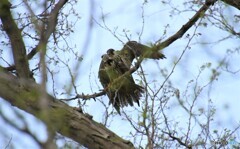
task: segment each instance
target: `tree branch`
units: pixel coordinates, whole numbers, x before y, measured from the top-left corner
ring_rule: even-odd
[[[205,3],[197,12],[189,21],[180,28],[178,32],[177,32],[173,35],[164,41],[155,45],[153,48],[153,50],[157,50],[155,51],[161,50],[165,48],[171,44],[175,41],[183,36],[188,30],[190,28],[197,22],[199,18],[204,16],[205,13],[211,5],[212,5],[218,0],[206,0]]]
[[[64,103],[60,101],[55,99],[51,96],[47,94],[48,108],[47,108],[49,115],[47,115],[51,122],[47,124],[61,134],[72,139],[88,148],[114,148],[118,149],[124,148],[128,149],[130,148],[134,148],[131,142],[124,140],[106,128],[101,124],[96,122],[75,110],[71,107]],[[13,105],[27,112],[32,114],[43,121],[47,119],[42,113],[39,107],[39,105],[41,94],[39,91],[40,86],[32,81],[27,81],[22,79],[18,79],[10,73],[6,72],[0,71],[0,96],[9,102]]]
[[[174,140],[175,140],[181,145],[189,149],[192,149],[192,146],[187,144],[183,142],[180,138],[176,137],[170,133],[169,132],[161,131],[166,134],[171,138]]]
[[[106,94],[106,91],[104,90],[97,93],[89,94],[83,94],[83,93],[81,94],[77,94],[75,97],[66,99],[60,99],[58,100],[65,101],[69,101],[74,100],[78,98],[80,98],[84,100],[87,100],[92,98],[95,99],[95,98]]]
[[[44,32],[43,36],[41,36],[41,39],[40,39],[38,44],[28,53],[27,58],[28,60],[32,58],[39,50],[42,46],[42,45],[46,45],[50,36],[54,31],[57,23],[57,18],[60,10],[68,0],[60,0],[55,6],[54,8],[48,16],[49,16],[47,21],[46,21],[47,23],[46,27],[47,27],[45,31],[41,31]],[[14,65],[11,66],[3,68],[8,71],[11,71],[16,70],[16,66]]]
[[[217,0],[206,0],[205,4],[201,7],[197,13],[184,25],[182,27],[179,31],[170,37],[166,40],[161,43],[158,44],[152,47],[153,52],[154,51],[161,50],[166,47],[168,46],[178,39],[182,37],[187,30],[194,25],[199,18],[203,16],[206,11],[207,11],[210,6],[214,4]],[[135,66],[130,69],[130,70],[126,72],[122,75],[113,81],[114,82],[118,81],[123,77],[130,75],[136,71],[139,67],[144,58],[145,57],[140,57],[135,64]]]
[[[26,51],[24,42],[21,35],[21,31],[18,28],[11,14],[10,8],[11,4],[6,0],[1,0],[0,3],[1,3],[0,8],[0,16],[3,26],[3,28],[6,32],[10,40],[12,48],[13,56],[14,61],[17,74],[20,78],[29,78],[31,77],[31,73],[30,73],[28,61],[26,55]]]
[[[222,0],[223,2],[236,8],[240,10],[240,1],[238,0]]]
[[[31,59],[38,51],[41,47],[42,45],[46,45],[50,36],[54,31],[57,23],[57,18],[60,10],[68,0],[59,0],[57,4],[56,4],[54,8],[49,15],[48,19],[47,20],[46,31],[45,29],[44,34],[41,38],[37,46],[33,48],[29,54],[27,56],[28,59]]]
[[[209,7],[215,3],[217,1],[215,0],[206,0],[205,4],[201,7],[197,13],[184,25],[182,27],[178,32],[173,35],[163,42],[156,45],[152,47],[152,50],[160,50],[168,46],[175,41],[183,36],[184,33],[187,32],[188,29],[193,26],[200,17],[202,17]],[[115,81],[116,82],[120,80],[124,77],[128,75],[130,75],[136,71],[139,67],[144,58],[145,57],[140,57],[135,64],[135,66],[129,69],[130,70],[126,72],[122,75],[113,81],[112,83],[113,85]],[[73,100],[78,98],[87,99],[94,98],[103,95],[105,95],[105,92],[99,92],[101,93],[96,93],[91,95],[87,95],[81,94],[83,95],[78,95],[75,97],[68,99],[64,99],[62,100],[68,101]]]

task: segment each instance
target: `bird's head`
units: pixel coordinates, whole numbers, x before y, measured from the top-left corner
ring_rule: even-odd
[[[108,49],[107,52],[108,56],[113,56],[114,55],[114,51],[116,50],[112,49]]]
[[[105,55],[102,55],[101,59],[102,57],[102,61],[105,66],[109,66],[112,65],[113,59],[107,54],[103,54]]]

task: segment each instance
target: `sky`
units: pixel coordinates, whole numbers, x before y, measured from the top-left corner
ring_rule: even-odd
[[[83,55],[83,59],[76,68],[76,64],[77,60],[68,52],[58,51],[61,58],[74,70],[73,74],[78,75],[76,82],[78,93],[90,94],[93,92],[98,92],[101,87],[97,77],[98,69],[101,57],[109,48],[113,48],[117,50],[122,48],[122,42],[128,41],[125,35],[125,32],[131,40],[135,40],[145,44],[156,41],[163,37],[165,39],[175,33],[194,13],[190,11],[185,11],[181,13],[172,12],[172,6],[179,10],[184,10],[187,6],[182,4],[182,1],[172,2],[170,6],[155,0],[149,0],[144,6],[142,0],[132,1],[124,0],[120,1],[102,0],[95,0],[92,6],[88,0],[83,0],[78,2],[74,7],[80,15],[80,20],[73,15],[68,16],[68,20],[76,23],[72,29],[74,32],[68,36],[68,38],[60,44],[60,48],[66,48],[66,43],[71,47],[75,47],[74,49],[77,55]],[[218,65],[219,61],[224,58],[227,49],[235,48],[239,48],[239,39],[232,39],[226,40],[220,43],[210,44],[228,36],[228,33],[218,29],[210,23],[206,21],[208,27],[199,27],[196,32],[202,34],[193,39],[190,44],[188,49],[179,63],[170,79],[172,80],[175,88],[184,91],[188,84],[189,80],[196,79],[203,64],[210,63],[212,68]],[[238,92],[240,85],[240,73],[234,74],[223,72],[213,84],[212,91],[210,96],[217,110],[217,112],[213,126],[217,128],[222,128],[227,127],[231,128],[239,124],[239,109],[238,102],[240,98]],[[187,40],[186,34],[192,35],[195,27],[192,27],[184,36],[162,51],[168,59],[159,61],[149,60],[145,60],[142,64],[143,69],[147,72],[148,76],[147,78],[150,82],[156,80],[161,83],[163,79],[159,73],[158,67],[165,68],[170,72],[176,60],[185,48]],[[38,146],[27,136],[10,126],[0,118],[0,125],[3,126],[0,130],[1,134],[0,139],[1,148],[7,144],[10,135],[15,145],[13,148],[38,148]],[[66,66],[60,64],[61,68],[52,66],[52,70],[57,73],[56,78],[55,86],[58,91],[58,96],[64,98],[70,97],[69,96],[60,94],[68,89],[70,80]],[[120,136],[126,137],[131,130],[129,124],[122,120],[122,116],[115,116],[112,120],[110,129]],[[27,115],[26,120],[31,130],[43,141],[46,135],[44,126],[36,119],[32,115]],[[101,122],[104,110],[97,101],[92,100],[87,102],[87,106],[84,110],[88,113],[94,116],[94,120]],[[239,53],[231,56],[227,60],[230,64],[231,70],[238,70],[240,62]],[[199,84],[206,84],[211,74],[211,69],[206,69],[201,74],[199,78]],[[171,112],[180,114],[176,115],[169,115],[172,119],[177,118],[184,118],[185,113],[176,105],[171,110]],[[18,119],[9,113],[12,109],[10,105],[2,100],[0,108],[9,116],[14,117],[11,119]],[[229,8],[225,10],[228,18],[230,22],[237,11],[233,8]],[[207,106],[207,94],[202,94],[203,101],[198,101],[198,107]],[[52,94],[52,82],[48,81],[48,92]],[[77,106],[77,100],[69,103],[72,106]],[[71,12],[71,7],[67,6],[63,10]],[[117,39],[112,33],[108,30],[115,31]],[[104,97],[101,99],[108,103],[108,99]],[[139,38],[139,34],[143,30],[141,38]],[[136,117],[136,111],[131,114]],[[166,26],[166,35],[163,34]],[[32,63],[33,68],[37,61]],[[49,52],[49,57],[54,53]],[[126,110],[132,110],[129,106]],[[4,139],[4,135],[8,135],[8,137]],[[104,16],[104,22],[102,20],[102,16]],[[108,29],[104,28],[104,23]],[[5,52],[5,56],[10,54]],[[38,127],[36,130],[36,123]],[[184,126],[186,124],[179,124]]]

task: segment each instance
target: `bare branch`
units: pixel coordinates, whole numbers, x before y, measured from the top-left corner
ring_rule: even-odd
[[[25,54],[25,58],[27,62],[27,59],[31,59],[39,50],[42,46],[42,45],[46,45],[50,36],[54,31],[57,23],[57,18],[60,10],[68,0],[60,0],[55,6],[54,8],[48,16],[49,16],[47,22],[46,26],[46,30],[45,31],[41,31],[42,33],[41,40],[40,38],[39,42],[36,47],[35,47],[29,52],[27,56],[26,55],[25,45],[22,46],[24,46]],[[14,65],[4,68],[5,70],[12,71],[16,69],[16,62],[15,65]],[[30,72],[28,69],[28,71],[24,70],[24,72]],[[0,12],[0,18],[1,16],[1,10]],[[21,41],[22,39],[20,35]],[[18,48],[20,47],[18,46],[17,46]],[[9,12],[10,14],[10,9]]]
[[[189,149],[192,149],[192,146],[185,143],[179,138],[168,132],[164,131],[162,132],[166,134],[169,136],[169,137],[175,141],[175,140],[181,145]]]
[[[59,100],[65,101],[69,101],[74,100],[80,98],[84,100],[87,100],[92,98],[95,99],[95,98],[106,94],[106,91],[104,90],[102,91],[97,93],[91,94],[86,94],[86,95],[82,93],[81,95],[79,94],[78,93],[75,97],[66,99],[61,99]]]
[[[175,41],[183,36],[188,30],[189,29],[202,17],[203,17],[205,13],[211,5],[212,5],[218,0],[206,0],[205,4],[201,7],[193,17],[185,24],[181,27],[179,31],[164,41],[160,43],[158,43],[152,48],[155,50],[161,50],[165,48],[171,44]]]
[[[227,4],[232,6],[240,10],[240,1],[234,0],[221,0],[226,3],[227,3]]]
[[[60,0],[55,6],[54,8],[49,15],[46,26],[47,28],[44,32],[44,33],[39,42],[37,46],[31,50],[32,51],[28,54],[27,58],[30,59],[36,54],[41,47],[42,45],[46,45],[48,40],[50,36],[54,31],[57,23],[57,18],[60,10],[68,0]]]
[[[166,47],[172,43],[176,40],[182,37],[185,32],[193,25],[194,25],[197,20],[203,16],[203,15],[207,10],[210,6],[214,4],[216,0],[212,1],[208,0],[206,0],[206,2],[194,16],[176,33],[163,42],[154,46],[154,47],[151,48],[155,50],[160,50]],[[130,75],[136,71],[140,66],[141,62],[143,61],[144,57],[140,57],[135,64],[135,66],[130,69],[130,70],[126,72],[121,76],[114,80],[113,82],[117,82],[118,81],[123,77]]]
[[[11,5],[8,1],[4,0],[6,1],[1,1],[0,9],[0,16],[3,26],[3,28],[6,32],[9,38],[11,43],[14,61],[16,67],[17,73],[17,75],[21,78],[30,78],[31,76],[29,68],[28,59],[27,61],[25,45],[21,35],[21,31],[18,28],[11,14],[10,7],[11,9]]]

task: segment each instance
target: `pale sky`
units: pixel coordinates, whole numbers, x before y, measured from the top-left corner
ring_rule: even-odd
[[[128,41],[123,31],[124,29],[131,40],[139,41],[139,35],[143,26],[142,22],[144,21],[144,27],[140,42],[145,44],[159,40],[164,33],[164,29],[167,25],[165,39],[175,33],[194,13],[187,11],[180,14],[175,14],[171,12],[172,8],[168,5],[164,5],[159,1],[151,0],[143,6],[141,0],[135,1],[121,0],[123,1],[102,0],[96,1],[94,6],[90,6],[88,0],[82,0],[74,7],[82,18],[76,22],[76,26],[73,28],[74,32],[66,39],[70,47],[75,47],[75,51],[79,52],[78,54],[83,56],[83,60],[78,70],[73,73],[80,75],[76,81],[78,92],[86,94],[99,91],[99,87],[102,88],[97,77],[98,69],[102,54],[108,49],[112,48],[117,50],[122,48],[122,43],[107,30],[101,27],[94,21],[89,35],[89,21],[91,21],[91,16],[99,23],[103,25],[101,18],[104,13],[105,18],[105,23],[110,30],[115,32],[117,37],[124,42]],[[228,36],[228,33],[218,29],[209,23],[207,27],[199,27],[196,32],[202,34],[194,38],[190,44],[191,48],[185,54],[170,78],[175,88],[183,92],[186,87],[188,82],[192,79],[196,79],[201,66],[207,63],[212,63],[212,68],[215,68],[219,61],[224,58],[227,49],[235,48],[239,48],[239,39],[231,39],[215,44],[198,44],[201,43],[208,43],[215,42],[223,38]],[[240,86],[240,73],[235,74],[231,74],[223,72],[213,84],[210,96],[217,111],[216,117],[213,126],[220,130],[226,127],[232,129],[239,124],[239,101],[240,95],[238,94]],[[149,60],[145,60],[142,64],[143,68],[147,74],[147,78],[150,82],[154,80],[158,80],[160,86],[163,78],[159,72],[158,67],[165,68],[170,72],[173,66],[173,62],[180,56],[187,44],[186,34],[182,38],[163,50],[163,52],[168,59],[159,61]],[[0,135],[0,144],[0,148],[3,148],[10,136],[15,145],[14,148],[38,148],[34,142],[26,135],[9,126],[0,118]],[[128,136],[131,129],[120,116],[116,116],[112,120],[110,129],[120,136],[124,137]],[[99,122],[102,121],[103,110],[98,101],[91,100],[87,102],[87,106],[84,110],[93,116],[93,119]],[[55,68],[58,73],[55,88],[59,89],[59,93],[64,90],[63,88],[68,86],[70,79],[65,67]],[[27,116],[29,127],[43,140],[46,135],[44,126],[38,125],[38,121],[31,116]],[[176,118],[184,120],[184,111],[173,100],[173,107],[168,116],[173,119]],[[235,54],[228,59],[232,70],[238,70],[240,66],[240,62],[239,55]],[[208,82],[211,73],[211,70],[205,70],[198,79],[200,86]],[[71,54],[66,52],[59,56],[66,60],[71,59],[68,63],[74,71],[76,61]],[[202,101],[198,100],[198,107],[207,106],[207,102],[208,96],[206,91],[201,95]],[[0,100],[2,105],[0,107],[4,111],[11,111],[10,107],[7,103]],[[178,4],[174,2],[171,6],[181,10],[185,9],[180,0]],[[230,14],[227,18],[231,20],[235,10],[228,8],[225,15]],[[48,86],[49,93],[52,93],[52,86],[50,80]],[[186,33],[191,36],[195,28],[193,27]],[[77,17],[70,17],[69,19],[75,21]],[[77,106],[75,101],[69,105]],[[65,42],[62,42],[62,47],[66,47]],[[103,99],[108,103],[108,100],[105,96]],[[84,46],[86,39],[89,44]],[[138,114],[133,111],[133,117]],[[8,138],[3,138],[6,133]],[[66,98],[67,96],[60,96],[58,97]],[[180,123],[183,127],[186,123]],[[70,8],[64,8],[65,11]],[[144,20],[141,18],[144,14]],[[127,110],[131,110],[130,106]],[[12,114],[7,115],[12,116]]]

